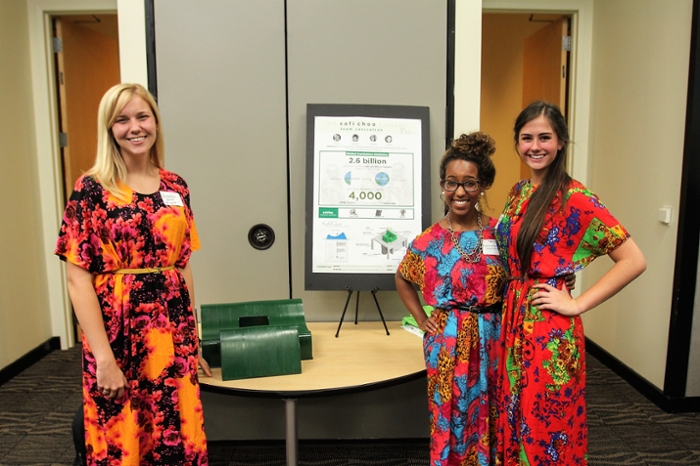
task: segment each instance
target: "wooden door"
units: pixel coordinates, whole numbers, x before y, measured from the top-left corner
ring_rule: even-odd
[[[55,35],[60,41],[56,55],[56,66],[59,102],[60,132],[64,134],[62,152],[64,187],[66,199],[70,196],[75,182],[79,176],[93,165],[97,147],[97,110],[101,99],[106,90],[120,81],[120,77],[116,15],[74,15],[53,18]],[[93,25],[97,30],[86,26]]]
[[[563,45],[565,39],[568,35],[569,18],[561,18],[540,29],[525,39],[523,54],[523,95],[522,104],[523,108],[537,100],[543,100],[554,103],[559,106],[565,116],[566,115],[568,70],[567,65],[569,53]],[[530,170],[525,164],[521,162],[521,180],[531,176]]]

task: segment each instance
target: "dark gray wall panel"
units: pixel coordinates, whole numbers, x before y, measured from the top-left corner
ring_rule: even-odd
[[[199,303],[290,297],[288,257],[291,253],[292,296],[303,298],[307,320],[332,321],[339,319],[346,292],[304,292],[305,144],[305,112],[307,103],[347,103],[428,106],[431,114],[431,170],[435,173],[444,148],[446,79],[446,40],[447,6],[445,1],[406,0],[286,1],[278,0],[198,0],[155,0],[156,54],[159,99],[166,133],[166,165],[189,181],[203,248],[192,257]],[[300,400],[298,408],[300,438],[411,438],[428,436],[425,379],[388,389],[338,397]],[[208,434],[212,440],[282,438],[284,409],[282,401],[232,397],[207,393],[203,397]],[[278,242],[268,251],[254,251],[247,243],[247,230],[255,223],[267,223],[275,229]],[[407,313],[394,292],[379,292],[377,296],[388,319],[398,320]],[[361,294],[360,319],[378,320],[378,314],[369,292]],[[434,213],[439,211],[437,183],[431,193]],[[289,139],[287,135],[287,98],[289,115]],[[291,218],[287,212],[288,200],[291,204]],[[285,39],[285,12],[288,35]]]
[[[430,107],[432,173],[436,174],[439,160],[444,150],[446,87],[447,2],[443,1],[403,0],[357,0],[340,2],[320,0],[291,0],[287,4],[289,108],[289,135],[291,191],[292,294],[303,299],[309,316],[315,320],[338,320],[348,293],[329,291],[304,291],[305,147],[306,123],[306,103],[398,105],[425,106]],[[408,314],[394,291],[377,293],[386,318],[397,320]],[[370,293],[361,293],[360,320],[378,320],[379,316]],[[429,194],[436,200],[439,193],[436,175]],[[433,202],[433,210],[436,214],[441,208]]]
[[[156,55],[159,99],[166,137],[166,167],[183,176],[190,185],[194,211],[203,247],[192,258],[198,304],[267,299],[289,298],[285,65],[284,6],[283,0],[198,0],[160,0],[155,2]],[[274,228],[276,240],[270,249],[262,251],[254,249],[248,244],[248,230],[259,222]]]

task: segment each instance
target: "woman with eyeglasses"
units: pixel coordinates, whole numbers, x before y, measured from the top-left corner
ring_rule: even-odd
[[[503,287],[506,277],[494,236],[495,220],[482,213],[485,191],[492,186],[495,176],[495,168],[491,158],[495,151],[495,143],[490,136],[478,132],[460,136],[443,155],[440,165],[440,184],[446,211],[445,216],[412,241],[396,273],[396,283],[399,296],[424,333],[424,350],[427,370],[431,441],[430,448],[430,465],[492,465],[495,452],[496,417],[495,406],[498,358],[502,351],[498,344]],[[414,285],[420,289],[425,304],[435,308],[427,317]]]
[[[505,348],[498,373],[500,379],[498,463],[507,465],[542,464],[587,465],[587,426],[585,396],[585,348],[583,328],[580,315],[610,298],[644,271],[647,266],[642,253],[627,232],[593,193],[566,173],[565,166],[569,135],[564,117],[555,105],[539,101],[526,107],[516,119],[514,130],[515,147],[520,159],[531,168],[531,179],[518,182],[512,189],[496,229],[496,237],[508,274],[501,333]],[[564,287],[565,276],[581,270],[597,257],[607,255],[615,262],[608,272],[575,300]]]

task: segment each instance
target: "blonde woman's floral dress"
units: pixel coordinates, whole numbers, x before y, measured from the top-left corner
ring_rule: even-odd
[[[493,465],[496,419],[495,404],[498,360],[501,349],[498,343],[501,318],[501,303],[505,272],[496,250],[493,232],[495,220],[491,220],[490,224],[484,228],[483,237],[493,247],[484,250],[478,263],[468,263],[454,246],[449,233],[438,224],[433,225],[412,241],[399,267],[402,276],[419,287],[425,304],[436,307],[432,314],[437,320],[439,329],[435,334],[425,334],[423,341],[428,383],[428,400],[431,438],[430,461],[431,466],[452,465]],[[477,231],[455,232],[461,247],[467,252],[477,245]],[[487,312],[472,312],[489,308]]]
[[[83,389],[87,463],[91,465],[207,465],[208,461],[197,373],[198,338],[188,288],[179,269],[186,266],[193,250],[200,248],[190,204],[189,190],[183,179],[171,172],[160,170],[160,191],[147,195],[136,193],[123,186],[129,200],[123,201],[111,195],[93,178],[85,176],[78,180],[65,210],[55,253],[62,258],[87,270],[93,275],[93,283],[102,312],[106,332],[114,355],[129,384],[122,398],[107,399],[97,390],[96,363],[87,341],[83,337]],[[171,268],[161,272],[147,273],[124,269]]]
[[[504,298],[504,311],[501,331],[506,351],[500,363],[501,391],[499,405],[499,458],[507,465],[564,465],[571,466],[587,464],[587,423],[585,398],[586,372],[583,325],[580,317],[567,317],[551,311],[539,310],[531,304],[532,295],[537,291],[531,286],[537,283],[547,283],[561,289],[566,275],[581,270],[597,257],[611,252],[628,238],[627,232],[593,193],[574,180],[565,196],[563,209],[560,194],[554,200],[545,217],[543,228],[535,243],[530,266],[526,277],[522,277],[519,257],[516,248],[516,239],[531,197],[537,188],[525,180],[515,185],[508,198],[496,234],[503,261],[510,275]]]

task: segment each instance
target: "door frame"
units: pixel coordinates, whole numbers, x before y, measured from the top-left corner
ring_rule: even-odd
[[[49,307],[49,317],[52,335],[60,338],[62,350],[75,345],[73,332],[72,311],[69,298],[64,264],[53,255],[64,207],[62,203],[62,174],[58,136],[58,125],[57,97],[52,46],[52,33],[51,17],[56,15],[101,13],[116,14],[123,13],[119,19],[120,41],[120,65],[122,82],[126,77],[135,82],[143,82],[147,77],[145,54],[145,38],[139,43],[139,35],[128,31],[143,31],[143,4],[141,0],[27,0],[28,24],[35,128],[36,161],[42,238],[46,275],[46,290]]]
[[[481,14],[485,12],[494,13],[530,13],[535,12],[570,15],[572,19],[571,27],[572,43],[570,71],[570,86],[568,115],[570,135],[576,144],[570,145],[568,165],[574,178],[585,184],[589,182],[588,157],[589,121],[591,74],[591,56],[593,32],[593,0],[457,0],[456,10],[455,91],[455,127],[463,130],[477,130],[479,126],[480,105],[481,43]],[[478,17],[473,13],[478,10]]]

